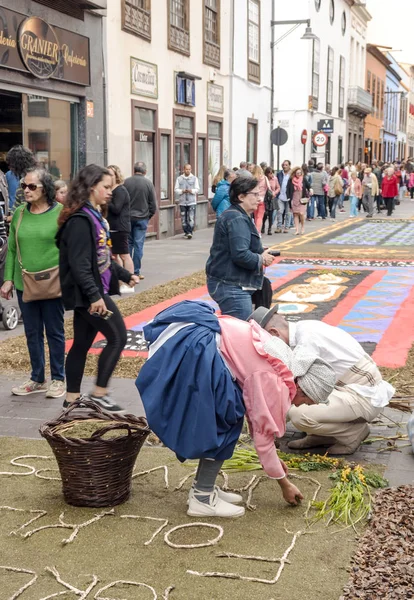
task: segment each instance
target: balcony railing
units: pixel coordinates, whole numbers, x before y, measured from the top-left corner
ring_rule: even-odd
[[[134,3],[127,0],[123,0],[122,5],[122,29],[128,32],[144,38],[151,41],[151,13],[139,7]]]
[[[169,31],[169,48],[177,51],[181,53],[186,55],[190,55],[190,38],[189,31],[183,29],[177,26],[170,24]]]
[[[348,91],[348,110],[362,116],[365,116],[371,113],[372,109],[372,98],[371,94],[359,86],[351,86]]]

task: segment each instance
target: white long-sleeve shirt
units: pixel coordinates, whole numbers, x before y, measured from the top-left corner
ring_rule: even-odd
[[[312,352],[318,355],[330,365],[335,372],[337,381],[350,369],[360,361],[366,354],[361,345],[348,333],[340,328],[329,325],[321,321],[313,320],[303,320],[296,323],[289,322],[289,344],[292,349],[299,345],[306,346]],[[350,385],[361,395],[370,399],[373,406],[382,407],[387,405],[395,392],[393,388],[388,382],[383,381],[377,386]]]

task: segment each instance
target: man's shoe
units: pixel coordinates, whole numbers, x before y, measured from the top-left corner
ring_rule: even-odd
[[[239,504],[243,502],[243,499],[241,495],[229,492],[226,492],[218,486],[214,488],[218,495],[218,498],[228,503],[233,504]],[[192,487],[189,492],[189,498],[187,503],[189,504],[190,498],[194,496],[194,487]]]
[[[98,397],[90,394],[84,399],[89,399],[95,402],[101,409],[103,411],[110,414],[125,414],[126,410],[112,401],[109,396]]]
[[[307,436],[298,440],[291,441],[287,444],[290,449],[305,449],[314,447],[327,446],[335,443],[336,439],[332,437],[325,436],[307,435]]]
[[[138,275],[140,280],[146,279],[145,278],[145,276],[141,274]]]
[[[28,380],[22,384],[18,386],[14,386],[11,390],[11,394],[19,396],[24,396],[36,393],[47,392],[48,390],[47,386],[46,381],[42,383],[35,382],[31,380]]]
[[[59,398],[66,394],[66,386],[64,381],[56,380],[52,380],[52,381],[49,386],[46,394],[46,398]]]
[[[359,447],[364,440],[368,437],[370,433],[370,429],[367,423],[360,432],[353,442],[346,444],[337,443],[327,449],[327,454],[332,455],[349,455],[354,453]]]
[[[187,235],[187,239],[192,239],[193,235],[193,234],[190,233]]]
[[[276,228],[275,233],[282,233],[282,228],[278,228],[280,227]]]
[[[200,502],[195,495],[206,495],[208,494],[203,494],[196,490],[193,491],[195,492],[189,499],[189,504],[187,512],[187,515],[195,517],[210,517],[235,518],[243,516],[245,513],[244,507],[236,506],[225,501],[219,498],[216,489],[209,496],[209,503]]]

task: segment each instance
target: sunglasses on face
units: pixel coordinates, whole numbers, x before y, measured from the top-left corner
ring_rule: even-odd
[[[24,191],[27,187],[30,191],[34,191],[38,188],[43,187],[43,185],[41,184],[36,184],[30,183],[32,184],[27,184],[23,182],[22,184],[21,182],[21,187]]]

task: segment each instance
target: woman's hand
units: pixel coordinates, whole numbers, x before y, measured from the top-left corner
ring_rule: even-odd
[[[11,281],[5,281],[3,285],[0,290],[0,294],[2,298],[8,300],[12,298],[13,286],[13,282]]]
[[[304,498],[300,490],[285,477],[285,478],[278,480],[278,482],[282,490],[283,497],[287,503],[293,506],[297,506]]]
[[[128,284],[131,288],[136,287],[134,286],[140,283],[140,281],[139,276],[135,275],[132,275],[130,280]]]
[[[268,251],[267,250],[262,253],[263,265],[267,267],[268,266],[270,266],[274,260],[275,257],[268,253],[270,252]]]
[[[107,308],[105,303],[103,299],[101,297],[101,299],[95,302],[94,302],[90,305],[89,312],[90,314],[97,313],[101,315],[105,314],[107,312]]]

